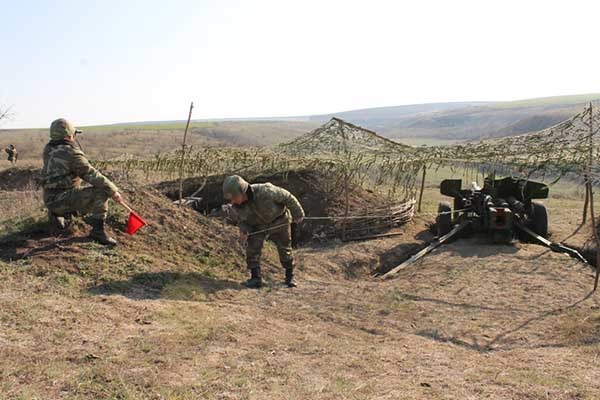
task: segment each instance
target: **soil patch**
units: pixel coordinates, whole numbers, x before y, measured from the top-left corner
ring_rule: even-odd
[[[10,168],[0,172],[0,191],[15,191],[36,190],[40,188],[40,174],[41,170],[38,168]]]

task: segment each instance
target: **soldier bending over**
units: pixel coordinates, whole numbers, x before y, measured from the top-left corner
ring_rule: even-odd
[[[260,288],[262,284],[260,269],[260,261],[264,241],[268,238],[276,244],[281,264],[285,269],[285,284],[289,287],[297,287],[294,278],[294,260],[292,252],[291,221],[300,224],[304,218],[304,211],[296,197],[286,190],[269,183],[251,185],[239,176],[231,176],[225,179],[223,186],[224,197],[230,201],[239,217],[240,225],[240,235],[242,242],[247,242],[246,255],[248,268],[251,272],[251,277],[244,285],[250,288]]]

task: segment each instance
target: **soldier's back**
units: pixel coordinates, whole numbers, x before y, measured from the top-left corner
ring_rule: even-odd
[[[46,145],[43,152],[43,166],[41,176],[44,189],[70,189],[73,185],[73,180],[75,177],[71,168],[73,158],[78,151],[70,144],[66,142],[52,143]]]

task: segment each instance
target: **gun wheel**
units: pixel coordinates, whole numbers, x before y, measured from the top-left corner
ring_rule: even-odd
[[[545,238],[549,237],[548,236],[548,215],[546,207],[543,203],[539,202],[532,202],[531,229],[537,234]]]
[[[451,231],[452,227],[452,210],[450,204],[447,202],[440,202],[438,206],[438,214],[436,218],[437,236],[439,237],[443,236],[447,234]]]

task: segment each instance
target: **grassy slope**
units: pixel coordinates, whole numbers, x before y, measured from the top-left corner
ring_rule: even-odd
[[[397,107],[389,107],[380,109],[360,110],[339,114],[341,117],[398,141],[415,145],[447,144],[453,142],[478,139],[486,137],[498,137],[524,133],[543,129],[569,118],[582,110],[588,102],[600,99],[600,94],[586,94],[584,95],[560,96],[504,102],[468,103],[452,103]]]
[[[80,139],[85,151],[93,158],[104,159],[119,156],[125,152],[137,156],[146,157],[161,152],[169,152],[180,148],[186,123],[157,124],[147,124],[134,125],[129,124],[83,127],[84,134]],[[271,145],[291,140],[315,128],[318,124],[294,121],[235,121],[233,122],[194,122],[189,132],[187,145],[196,146],[250,145],[255,146]],[[47,129],[24,129],[22,130],[0,130],[0,148],[9,144],[15,144],[20,153],[20,161],[26,165],[37,165],[44,145],[47,141]],[[2,155],[0,162],[0,168],[9,166]]]
[[[289,141],[315,128],[333,116],[337,116],[396,140],[414,145],[445,144],[484,137],[517,134],[550,126],[579,112],[587,102],[599,99],[600,94],[586,94],[582,95],[560,96],[504,102],[444,103],[385,107],[344,112],[327,115],[279,120],[197,121],[191,124],[190,145],[271,145]],[[144,155],[173,150],[179,147],[185,125],[184,120],[163,122],[131,123],[84,127],[87,133],[82,140],[87,151],[96,158],[106,158],[121,155],[123,148],[136,155]],[[46,129],[21,129],[17,130],[0,130],[0,147],[14,142],[21,151],[22,159],[28,162],[37,158],[46,140]]]
[[[290,291],[275,284],[281,277],[273,247],[268,246],[266,257],[268,287],[260,291],[243,290],[236,282],[242,278],[242,249],[236,244],[235,231],[186,211],[180,212],[155,193],[129,189],[126,194],[152,225],[133,237],[118,236],[123,245],[110,251],[93,244],[62,242],[41,238],[19,244],[17,252],[30,251],[29,257],[7,263],[12,246],[0,246],[4,261],[0,261],[0,398],[225,399],[454,399],[477,398],[504,399],[596,399],[600,393],[600,370],[592,367],[599,356],[600,302],[596,296],[586,298],[591,286],[591,271],[569,259],[534,245],[492,246],[478,239],[461,240],[441,249],[391,281],[381,282],[368,277],[373,268],[394,266],[429,235],[420,219],[406,229],[404,236],[386,240],[304,249],[298,251],[300,288]],[[575,226],[582,193],[566,183],[557,189],[549,203],[555,237],[568,234]],[[429,174],[423,214],[427,221],[440,197],[435,186],[446,171]],[[118,212],[111,215],[111,225],[120,230],[126,216]]]

